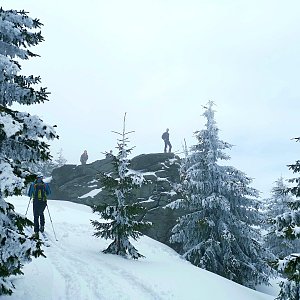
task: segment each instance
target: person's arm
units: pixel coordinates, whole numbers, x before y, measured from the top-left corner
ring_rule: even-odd
[[[31,183],[29,188],[28,191],[28,195],[31,199],[33,192],[33,183]]]
[[[49,185],[47,182],[45,185],[45,191],[47,196],[51,194],[51,190]]]

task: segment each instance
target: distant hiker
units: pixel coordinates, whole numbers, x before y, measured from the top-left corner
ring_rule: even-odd
[[[168,151],[170,154],[172,147],[172,146],[169,139],[169,130],[167,127],[166,132],[165,131],[162,135],[162,140],[163,138],[165,145],[164,150],[165,154],[167,151],[167,147],[169,147],[169,151]]]
[[[33,204],[34,226],[34,237],[37,238],[39,237],[39,231],[43,233],[44,231],[45,222],[44,211],[47,205],[47,196],[50,195],[51,191],[49,185],[43,181],[43,175],[40,173],[38,173],[36,179],[33,183],[32,182],[28,191],[28,195],[32,200],[33,198]]]
[[[80,161],[82,165],[85,165],[88,159],[88,157],[87,150],[84,150],[84,151],[80,158]]]
[[[113,157],[113,153],[111,149],[109,153],[108,151],[105,155],[106,158],[112,158]]]

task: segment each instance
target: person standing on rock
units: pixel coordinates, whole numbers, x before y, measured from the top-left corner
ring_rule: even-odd
[[[172,146],[169,139],[169,129],[167,128],[165,132],[162,135],[162,139],[163,139],[165,144],[164,149],[164,153],[168,152],[167,151],[167,147],[169,147],[169,151],[168,151],[170,154],[172,147]]]
[[[109,153],[108,151],[105,155],[106,159],[111,158],[113,157],[113,153],[111,149]]]
[[[88,159],[88,157],[87,150],[84,150],[84,151],[80,158],[80,161],[82,165],[85,165]]]

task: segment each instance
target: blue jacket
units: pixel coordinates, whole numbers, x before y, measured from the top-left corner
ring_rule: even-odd
[[[34,182],[32,182],[29,188],[28,192],[28,196],[31,198],[33,198],[34,194],[33,196],[34,190],[34,185],[37,183],[43,183],[45,184],[45,192],[47,196],[51,194],[51,192],[50,187],[48,183],[44,183],[43,180],[42,179],[38,179]]]

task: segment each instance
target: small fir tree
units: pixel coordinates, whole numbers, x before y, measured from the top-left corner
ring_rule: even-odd
[[[300,236],[300,201],[298,197],[300,197],[300,177],[289,179],[290,183],[296,183],[296,185],[290,188],[287,188],[286,192],[288,192],[297,197],[298,198],[294,200],[288,203],[289,209],[291,210],[278,215],[274,220],[275,234],[283,239],[292,240],[298,239]],[[281,289],[279,295],[276,299],[279,300],[300,300],[300,253],[294,253],[282,259],[279,259],[272,264],[285,278],[280,284]],[[300,173],[300,161],[298,160],[294,164],[288,165],[289,169],[296,173]],[[300,137],[295,139],[299,141]]]
[[[53,170],[62,166],[66,164],[67,160],[64,157],[62,153],[62,149],[61,148],[59,152],[57,152],[57,156],[54,160],[50,159],[46,161],[30,162],[24,162],[23,164],[30,172],[34,174],[41,173],[46,177],[50,177],[52,173]]]
[[[109,199],[114,199],[115,205],[110,205],[106,204],[102,205],[93,206],[93,211],[99,213],[103,220],[97,221],[90,221],[96,230],[94,236],[114,240],[103,252],[125,256],[129,255],[131,258],[137,259],[142,256],[129,240],[131,237],[135,240],[142,235],[141,231],[151,225],[151,222],[138,221],[137,217],[144,213],[144,208],[137,202],[135,202],[132,193],[134,189],[138,189],[145,181],[142,175],[130,169],[130,161],[128,157],[132,149],[127,146],[129,141],[127,136],[132,132],[125,132],[125,123],[126,113],[124,117],[123,132],[121,133],[115,132],[121,136],[117,146],[118,152],[117,156],[111,154],[113,168],[112,172],[102,174],[100,179],[105,191],[106,191]]]
[[[43,176],[47,177],[51,176],[51,174],[53,170],[56,166],[54,162],[52,160],[49,160],[45,161],[27,162],[22,163],[24,164],[22,165],[28,169],[30,173],[34,174],[41,173],[43,174]]]
[[[37,31],[42,25],[38,19],[31,19],[24,11],[6,10],[0,9],[0,126],[0,295],[13,293],[14,286],[8,278],[12,275],[22,274],[23,264],[31,261],[32,256],[36,257],[42,254],[40,241],[36,241],[28,237],[25,233],[25,227],[33,224],[26,218],[16,213],[12,204],[5,202],[4,197],[11,195],[17,195],[21,194],[23,187],[33,179],[30,173],[24,166],[26,162],[36,162],[40,160],[46,160],[50,158],[49,147],[41,138],[53,139],[57,137],[53,127],[46,125],[37,117],[24,112],[15,111],[10,108],[14,103],[29,105],[36,103],[41,103],[47,100],[48,94],[45,88],[34,89],[34,85],[40,83],[40,77],[18,75],[21,69],[20,61],[28,58],[38,56],[27,49],[31,46],[35,46],[43,40],[41,33]]]
[[[231,145],[220,140],[218,136],[218,129],[214,119],[213,102],[210,101],[205,108],[204,116],[207,120],[205,129],[195,132],[198,143],[191,147],[191,151],[184,160],[181,168],[182,188],[183,198],[171,203],[168,207],[181,208],[187,211],[185,215],[179,218],[172,231],[171,242],[181,243],[184,251],[183,257],[195,265],[220,275],[243,285],[253,288],[259,283],[268,282],[269,267],[264,261],[266,255],[261,244],[259,230],[255,228],[260,222],[262,218],[258,211],[259,203],[257,199],[258,191],[248,186],[252,180],[240,171],[230,166],[219,165],[218,160],[228,160],[229,156],[224,153],[224,149],[230,149]]]
[[[281,215],[292,211],[289,207],[289,203],[293,202],[293,198],[290,194],[286,192],[288,187],[284,182],[283,178],[281,176],[275,183],[271,191],[271,197],[265,200],[266,201],[265,206],[266,224],[266,228],[267,232],[265,236],[265,244],[270,250],[277,258],[282,258],[290,254],[293,250],[299,247],[299,240],[292,240],[282,239],[282,237],[277,235],[277,226],[275,220],[277,215]]]
[[[55,167],[53,168],[58,168],[63,166],[67,163],[67,159],[63,156],[63,150],[62,147],[59,151],[58,153],[57,151],[57,157],[54,161],[54,165]]]

